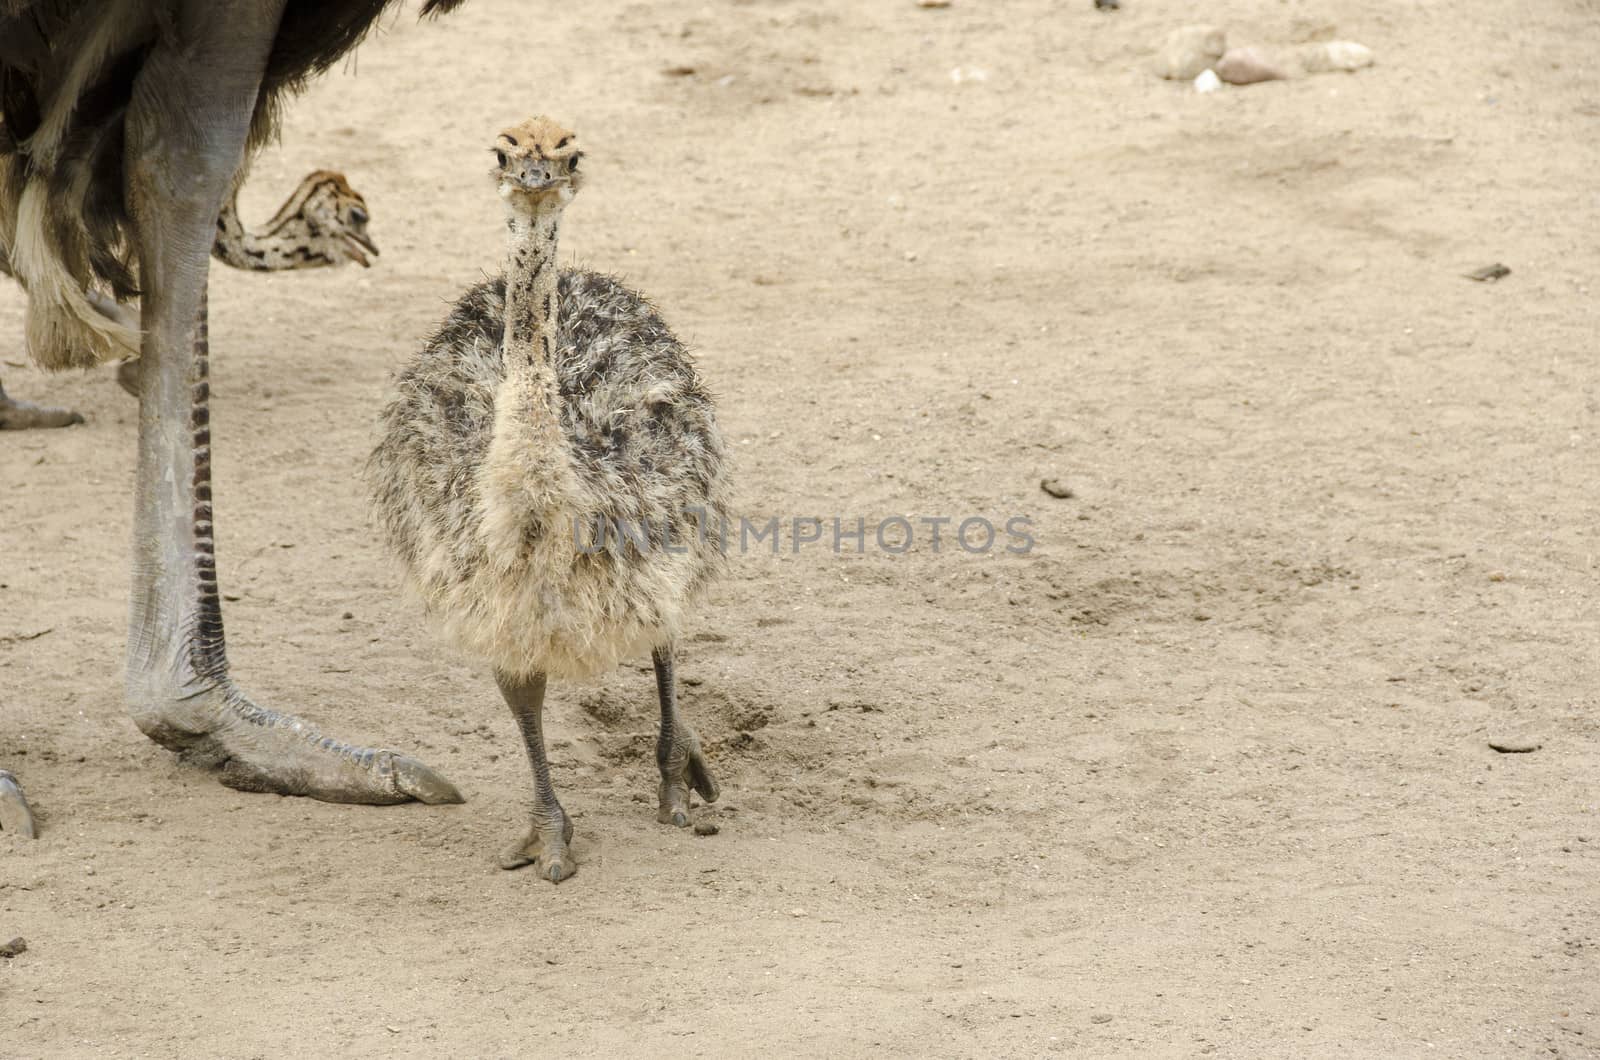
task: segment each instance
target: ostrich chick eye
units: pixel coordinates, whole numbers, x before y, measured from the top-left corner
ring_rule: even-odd
[[[569,173],[577,171],[580,156],[574,156],[569,162],[568,169]]]
[[[507,157],[503,151],[499,150],[495,150],[494,154],[496,155],[497,163],[502,168],[506,166],[507,162]]]

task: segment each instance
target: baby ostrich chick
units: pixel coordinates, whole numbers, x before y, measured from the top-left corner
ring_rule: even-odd
[[[249,271],[282,271],[340,265],[349,262],[369,267],[368,253],[377,257],[378,250],[366,231],[369,215],[365,200],[340,172],[316,169],[303,178],[297,188],[263,227],[254,231],[245,229],[238,215],[238,188],[220,211],[211,255],[226,265]]]
[[[269,272],[290,271],[355,264],[370,268],[369,254],[376,257],[380,253],[366,230],[370,217],[365,200],[339,171],[319,170],[309,172],[266,224],[255,230],[246,229],[238,214],[239,185],[220,210],[211,256],[219,262],[244,271]],[[139,360],[130,358],[119,363],[117,378],[124,390],[137,397],[139,389]],[[117,318],[127,316],[122,308],[90,291],[90,299],[102,313]]]
[[[238,215],[238,185],[219,213],[211,257],[229,266],[247,271],[287,271],[355,263],[368,268],[368,255],[377,256],[379,251],[367,232],[369,214],[365,200],[339,171],[317,170],[308,174],[265,226],[256,230],[246,230]],[[0,430],[63,427],[85,422],[82,415],[69,409],[43,407],[8,397],[0,386]],[[130,334],[139,331],[137,312],[92,289],[84,293],[98,312],[120,323]],[[139,361],[127,358],[118,365],[117,380],[128,393],[138,396]],[[8,248],[0,242],[0,275],[11,274]]]
[[[697,736],[677,713],[672,648],[687,609],[724,563],[717,533],[729,511],[728,459],[710,398],[689,355],[649,302],[611,277],[557,266],[557,242],[563,211],[582,185],[578,137],[546,118],[533,118],[499,134],[491,175],[508,210],[509,245],[503,277],[471,288],[398,381],[399,393],[381,415],[382,438],[368,465],[380,518],[413,586],[450,641],[490,665],[523,734],[534,777],[533,827],[500,860],[507,869],[534,863],[540,876],[557,883],[575,873],[571,823],[552,786],[541,726],[546,677],[584,677],[651,649],[659,698],[659,821],[687,827],[691,788],[709,803],[718,796]]]

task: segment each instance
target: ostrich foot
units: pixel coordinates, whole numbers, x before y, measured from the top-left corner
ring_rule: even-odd
[[[697,792],[705,803],[715,802],[720,790],[709,770],[697,736],[691,729],[679,722],[675,728],[676,741],[666,754],[659,754],[662,778],[658,788],[658,822],[686,828],[692,823],[689,811],[690,791]]]
[[[40,406],[27,402],[10,399],[0,388],[0,430],[18,430],[44,428],[56,428],[85,423],[85,417],[73,410]]]
[[[536,819],[526,838],[507,849],[498,862],[502,869],[510,870],[536,864],[538,876],[553,883],[559,883],[576,874],[577,864],[570,850],[570,841],[574,830],[570,821],[559,807],[545,822]]]
[[[183,761],[217,771],[222,783],[237,790],[303,796],[329,802],[386,805],[416,800],[428,804],[461,803],[462,797],[454,786],[419,760],[392,751],[354,746],[325,735],[298,717],[258,707],[231,685],[228,681],[158,709],[133,709],[136,724],[153,740],[179,753]]]
[[[37,831],[33,815],[19,784],[12,773],[0,769],[0,830],[27,838],[36,838]]]
[[[708,804],[717,800],[719,789],[709,770],[699,739],[693,728],[681,719],[677,704],[674,653],[669,643],[652,652],[661,714],[656,756],[660,773],[658,822],[686,828],[692,823],[689,812],[690,790],[698,793]]]

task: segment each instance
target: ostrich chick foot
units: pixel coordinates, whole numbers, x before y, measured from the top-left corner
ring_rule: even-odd
[[[687,827],[692,823],[689,811],[691,789],[706,803],[715,802],[720,791],[710,772],[697,735],[679,721],[675,733],[676,739],[662,741],[669,744],[660,756],[662,777],[658,789],[659,804],[658,821],[678,827]]]
[[[569,848],[574,828],[565,814],[559,810],[547,820],[536,819],[526,838],[512,845],[500,858],[500,866],[507,871],[535,864],[537,875],[553,883],[559,883],[576,874],[577,864]]]
[[[0,769],[0,831],[8,832],[25,838],[36,838],[37,830],[31,810],[19,784],[14,775],[7,771]]]

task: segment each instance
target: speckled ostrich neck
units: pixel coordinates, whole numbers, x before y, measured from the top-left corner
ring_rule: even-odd
[[[303,211],[310,190],[302,186],[263,231],[252,231],[244,227],[238,213],[238,189],[219,211],[216,236],[212,250],[213,257],[232,267],[249,271],[284,271],[333,265],[338,263],[325,250],[317,246],[317,233]]]
[[[507,375],[546,376],[554,383],[552,362],[558,328],[558,279],[557,249],[562,210],[558,204],[531,208],[519,206],[512,208],[508,221],[510,236],[505,276],[506,282],[504,348]]]
[[[558,268],[556,260],[560,205],[529,209],[526,203],[515,203],[508,224],[510,236],[506,268],[503,349],[503,377],[497,390],[495,424],[482,472],[489,512],[484,534],[496,539],[496,526],[504,530],[502,550],[513,555],[527,514],[554,519],[571,506],[579,489],[569,444],[561,425],[560,393],[553,359],[558,325]]]

